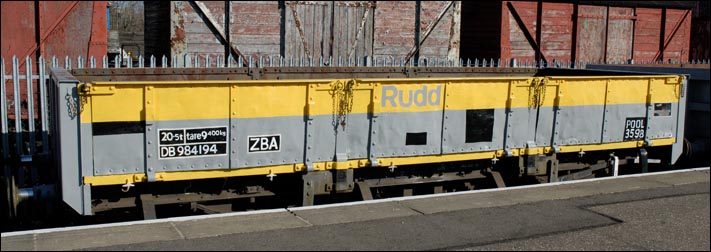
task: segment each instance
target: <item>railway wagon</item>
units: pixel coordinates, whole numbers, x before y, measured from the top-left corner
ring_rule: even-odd
[[[62,200],[79,214],[86,215],[122,207],[142,207],[145,218],[156,218],[155,205],[187,202],[207,212],[221,212],[204,201],[231,200],[292,193],[301,197],[297,205],[313,205],[317,195],[360,194],[364,200],[373,198],[374,188],[396,185],[487,178],[502,186],[511,178],[534,177],[553,182],[592,176],[601,171],[617,173],[617,165],[640,163],[645,170],[648,163],[674,164],[681,154],[682,146],[686,79],[684,75],[625,74],[599,71],[548,69],[521,71],[510,69],[504,74],[482,73],[472,75],[471,70],[447,70],[440,74],[419,74],[410,78],[389,74],[361,74],[357,69],[341,72],[266,77],[267,69],[260,69],[263,79],[253,80],[233,75],[215,75],[227,71],[219,68],[197,80],[190,80],[179,74],[158,76],[155,70],[121,76],[81,76],[55,67],[51,79],[52,142]],[[390,72],[424,73],[428,69],[405,67]],[[454,191],[463,189],[435,187],[435,191]],[[402,194],[412,194],[411,188]],[[474,188],[465,182],[466,189]]]

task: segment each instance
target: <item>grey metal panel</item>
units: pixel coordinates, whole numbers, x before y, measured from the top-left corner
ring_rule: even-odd
[[[686,109],[687,99],[687,95],[686,90],[689,88],[683,88],[688,86],[688,80],[684,79],[682,82],[682,86],[680,94],[680,98],[677,112],[676,129],[676,142],[672,146],[671,164],[675,164],[681,155],[683,151],[684,143],[684,134],[686,126],[685,125]],[[705,117],[704,120],[708,121],[709,117]],[[708,77],[708,74],[705,76]],[[674,109],[671,110],[674,111]]]
[[[60,180],[61,194],[62,200],[80,214],[85,215],[91,215],[91,209],[86,199],[90,198],[90,186],[82,186],[82,170],[81,149],[82,137],[80,134],[80,119],[77,113],[79,108],[80,100],[78,95],[76,86],[79,82],[65,70],[60,68],[52,68],[52,89],[55,90],[53,99],[54,125],[58,126],[54,130],[56,142],[55,156],[58,161]]]
[[[506,121],[506,109],[494,109],[494,121],[492,133],[492,141],[480,142],[466,143],[466,110],[449,110],[445,112],[445,119],[444,121],[447,129],[443,131],[442,152],[446,154],[453,153],[473,152],[499,150],[503,148],[504,132]],[[528,109],[515,109],[521,114]]]
[[[370,120],[369,114],[349,114],[347,121],[347,136],[349,145],[348,150],[348,158],[353,159],[368,158],[369,147],[368,149],[370,130]]]
[[[603,143],[618,142],[623,142],[625,127],[626,118],[631,117],[646,117],[646,111],[647,109],[645,104],[617,104],[613,105],[607,105],[605,109],[605,131],[603,135]]]
[[[538,110],[538,116],[537,123],[535,131],[535,139],[533,139],[537,147],[546,146],[551,146],[554,141],[552,137],[555,133],[554,124],[559,117],[560,113],[557,118],[556,115],[557,107],[540,107]],[[559,123],[558,129],[561,128]],[[535,111],[531,112],[535,114]],[[556,144],[560,145],[561,143]]]
[[[144,140],[144,133],[134,133],[132,134],[108,135],[93,136],[94,141],[93,149],[94,169],[93,173],[95,176],[121,174],[140,173],[144,170],[144,160],[145,151],[143,142]]]
[[[599,143],[602,132],[604,106],[600,105],[593,106],[563,106],[559,108],[559,113],[556,118],[556,122],[560,123],[557,137],[554,136],[554,144],[557,139],[559,145],[567,145],[588,144]],[[624,130],[624,116],[614,118],[622,118],[621,129]],[[619,115],[624,115],[624,109]],[[620,133],[620,138],[623,136]]]
[[[332,124],[332,116],[313,116],[312,125],[308,126],[313,128],[312,136],[309,140],[311,162],[315,162],[332,161],[335,154],[336,142],[336,129]],[[344,132],[339,125],[338,128],[339,133]]]
[[[509,150],[509,149],[526,147],[527,141],[533,141],[535,134],[534,130],[536,122],[536,117],[535,108],[516,108],[509,111],[508,119],[506,122],[507,129],[505,133],[504,150]]]
[[[302,163],[304,159],[305,133],[305,121],[303,116],[291,116],[289,117],[257,118],[246,118],[232,119],[236,126],[231,133],[231,138],[234,140],[230,150],[236,152],[231,157],[231,164],[233,168],[238,168],[273,165],[286,164]],[[275,135],[281,134],[281,144],[279,152],[249,152],[249,136]],[[333,147],[333,143],[325,147],[331,148],[331,154]],[[315,153],[316,156],[324,154],[321,153]],[[320,144],[315,144],[312,146],[317,146]]]
[[[313,120],[314,132],[312,148],[313,152],[313,162],[324,161],[338,161],[336,156],[340,153],[345,156],[341,158],[353,159],[358,158],[366,158],[368,153],[368,140],[370,125],[370,120],[367,114],[362,113],[358,114],[348,114],[345,127],[336,123],[332,115],[315,116]]]
[[[671,114],[667,116],[658,116],[654,115],[650,116],[649,127],[647,134],[650,139],[670,138],[675,136],[676,132],[677,123],[678,115],[678,103],[671,103]],[[683,124],[680,126],[683,127]]]
[[[91,124],[80,124],[79,126],[80,130],[80,139],[79,152],[81,153],[80,160],[81,164],[80,168],[80,183],[83,196],[82,203],[83,203],[84,215],[93,215],[91,204],[90,189],[90,185],[84,185],[83,181],[83,177],[93,174],[94,165],[93,160],[93,147],[92,129]],[[79,117],[79,121],[81,121],[81,114]]]
[[[371,150],[376,157],[388,157],[411,156],[432,155],[441,153],[442,124],[442,110],[437,111],[412,113],[381,113],[378,117],[378,123],[374,125],[374,129],[375,133],[373,137],[376,143]],[[407,133],[420,133],[427,132],[426,145],[406,145],[406,137]]]

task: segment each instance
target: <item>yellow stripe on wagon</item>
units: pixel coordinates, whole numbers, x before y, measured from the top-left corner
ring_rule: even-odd
[[[681,79],[678,75],[662,76],[556,77],[489,77],[467,78],[365,79],[306,80],[218,81],[144,81],[122,82],[97,82],[86,84],[90,86],[83,102],[82,123],[103,122],[223,119],[228,118],[256,118],[313,115],[330,115],[336,112],[334,100],[343,99],[352,101],[350,113],[388,113],[497,108],[517,108],[537,106],[582,106],[612,104],[639,104],[661,102],[678,102]],[[539,105],[531,103],[534,97],[538,99]]]

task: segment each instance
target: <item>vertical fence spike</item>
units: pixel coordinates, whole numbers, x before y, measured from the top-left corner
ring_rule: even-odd
[[[108,55],[104,55],[102,58],[102,68],[108,68]]]
[[[156,59],[154,55],[151,55],[150,58],[150,68],[155,68],[156,66]]]
[[[55,54],[53,57],[52,55],[52,68],[56,68],[59,67],[58,63],[58,59]]]
[[[39,87],[40,109],[40,113],[42,141],[42,153],[49,153],[49,147],[48,140],[49,128],[48,123],[49,123],[47,111],[48,111],[47,96],[47,89],[46,85],[47,81],[46,70],[46,63],[44,57],[40,56],[38,63],[39,64],[38,69],[39,80],[38,81]],[[4,69],[3,72],[4,75]]]
[[[9,123],[8,118],[9,111],[7,110],[6,93],[5,64],[4,56],[2,59],[0,67],[1,75],[0,75],[2,82],[0,82],[0,114],[3,114],[0,117],[1,134],[2,140],[3,155],[0,159],[10,158],[10,146],[8,136]]]
[[[32,74],[33,65],[32,61],[30,57],[26,57],[25,61],[25,65],[26,71],[25,70],[26,93],[27,110],[29,141],[29,150],[28,154],[31,155],[35,154],[35,134],[34,107],[34,88]],[[20,120],[21,117],[16,117],[16,120]]]
[[[162,59],[161,63],[161,67],[163,68],[166,68],[168,64],[166,55],[163,55],[161,61]]]
[[[67,69],[71,69],[71,61],[69,57],[70,56],[65,56],[65,63],[64,68]]]
[[[140,68],[144,68],[144,59],[143,55],[139,55],[138,60],[138,67]]]
[[[22,118],[20,92],[19,69],[19,62],[16,56],[13,56],[12,69],[13,89],[14,105],[15,125],[16,141],[16,145],[17,155],[19,156],[23,155],[22,127],[22,120],[19,118]],[[68,61],[68,55],[66,59]]]

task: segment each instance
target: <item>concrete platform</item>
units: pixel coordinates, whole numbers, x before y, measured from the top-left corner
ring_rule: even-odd
[[[519,187],[397,198],[330,205],[281,209],[252,212],[175,218],[115,224],[27,231],[2,234],[2,250],[270,250],[556,250],[709,250],[709,168],[697,169]]]

